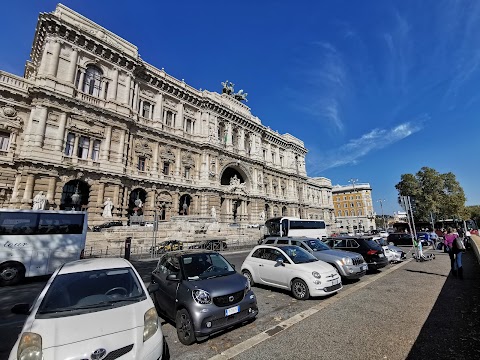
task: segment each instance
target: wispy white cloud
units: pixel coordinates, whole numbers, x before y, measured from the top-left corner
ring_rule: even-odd
[[[336,149],[324,152],[320,155],[313,147],[307,158],[309,171],[312,172],[314,177],[322,171],[332,168],[350,164],[355,164],[363,157],[370,153],[387,147],[421,130],[424,126],[425,121],[429,119],[428,115],[422,115],[412,121],[402,123],[390,129],[382,129],[376,128],[356,139],[352,139],[347,143]]]
[[[346,65],[341,54],[335,46],[328,42],[317,41],[310,44],[317,48],[315,61],[310,63],[307,68],[300,71],[303,83],[309,88],[308,93],[297,94],[294,99],[296,107],[305,112],[312,115],[320,121],[327,124],[326,128],[331,129],[335,132],[344,131],[344,123],[342,117],[342,101],[349,87],[349,82]]]

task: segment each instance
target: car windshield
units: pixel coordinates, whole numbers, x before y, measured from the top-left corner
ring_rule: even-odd
[[[108,308],[122,306],[147,299],[140,282],[131,268],[114,268],[108,269],[62,274],[55,277],[39,307],[37,314],[37,318],[48,317],[57,317],[75,315],[86,312],[100,311]]]
[[[298,264],[319,261],[317,258],[308,252],[297,246],[280,246],[279,248],[284,251],[291,260],[293,263]]]
[[[188,254],[181,257],[181,260],[187,280],[192,281],[224,276],[233,274],[235,271],[228,261],[219,254],[217,253],[201,253],[197,254]]]
[[[306,243],[313,251],[319,251],[330,250],[330,249],[326,244],[321,241],[317,239],[312,239],[314,240],[307,240]]]

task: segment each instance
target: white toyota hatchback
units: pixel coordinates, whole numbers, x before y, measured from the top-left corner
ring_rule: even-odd
[[[288,245],[280,246],[259,245],[252,250],[243,263],[241,267],[242,274],[248,279],[252,286],[256,283],[291,290],[294,297],[300,300],[305,300],[312,296],[325,296],[336,292],[343,288],[340,276],[335,268],[331,265],[318,259],[308,252],[297,246]]]
[[[23,328],[10,354],[9,360],[17,360],[26,359],[33,360],[52,359],[64,360],[141,359],[156,360],[162,358],[164,340],[154,305],[142,280],[137,272],[127,260],[117,258],[103,259],[80,260],[68,263],[56,270],[32,306],[25,304],[17,304],[11,311],[18,313],[29,313]]]

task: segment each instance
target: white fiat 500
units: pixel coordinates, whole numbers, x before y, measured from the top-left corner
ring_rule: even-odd
[[[53,359],[149,359],[156,360],[162,358],[164,341],[156,310],[145,286],[137,272],[127,260],[121,259],[102,259],[81,260],[68,263],[56,270],[32,306],[17,303],[11,311],[29,315],[17,340],[10,354],[9,360],[27,359],[32,360]]]
[[[242,274],[247,278],[252,286],[256,283],[291,290],[294,297],[300,300],[305,300],[312,296],[325,296],[336,292],[342,288],[342,284],[340,276],[335,268],[331,265],[318,259],[308,252],[297,246],[286,245],[280,246],[259,245],[252,250],[243,263],[241,267]]]

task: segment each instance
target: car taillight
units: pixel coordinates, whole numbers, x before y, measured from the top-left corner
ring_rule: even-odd
[[[378,253],[378,250],[376,250],[370,249],[372,250],[368,250],[367,255],[374,255]]]

